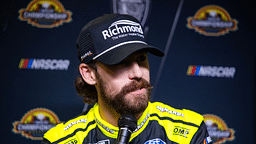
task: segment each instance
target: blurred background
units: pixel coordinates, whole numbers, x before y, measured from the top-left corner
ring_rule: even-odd
[[[81,29],[86,23],[99,16],[110,13],[125,13],[133,15],[142,22],[148,44],[155,46],[163,50],[166,54],[164,58],[149,55],[149,59],[151,71],[151,82],[154,87],[152,94],[152,101],[159,101],[180,109],[184,108],[198,112],[204,116],[210,134],[215,144],[220,143],[255,143],[255,55],[256,33],[255,16],[256,2],[251,0],[236,1],[210,0],[161,0],[45,0],[10,0],[1,3],[1,37],[0,41],[1,57],[1,143],[19,143],[23,144],[40,143],[43,134],[50,128],[61,122],[65,122],[79,114],[88,107],[77,94],[74,85],[74,80],[79,75],[78,68],[79,62],[76,51],[76,40]]]

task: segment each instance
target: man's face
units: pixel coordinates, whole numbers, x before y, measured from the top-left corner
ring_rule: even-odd
[[[111,109],[116,110],[119,114],[130,113],[135,115],[143,112],[146,108],[150,99],[150,93],[151,85],[150,87],[149,66],[146,52],[135,52],[129,56],[121,62],[115,65],[107,65],[96,61],[97,72],[96,74],[97,78],[97,82],[99,93],[99,98]]]

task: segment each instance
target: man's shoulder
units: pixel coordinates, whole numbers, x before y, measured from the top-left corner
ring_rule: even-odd
[[[167,119],[173,122],[194,123],[193,124],[198,125],[199,127],[203,120],[203,116],[196,112],[186,109],[177,109],[170,106],[166,104],[159,102],[153,102],[155,103],[151,103],[150,108],[150,113],[152,116],[156,116],[159,117],[160,120]]]
[[[51,129],[44,134],[44,138],[50,141],[51,142],[57,141],[62,138],[66,137],[71,134],[75,134],[78,130],[82,130],[85,131],[89,130],[88,127],[95,124],[93,111],[92,109],[85,112],[84,112],[77,116],[71,119],[64,123],[61,123]]]
[[[164,129],[169,140],[179,143],[190,143],[193,138],[196,134],[202,132],[198,130],[200,129],[200,128],[203,123],[203,116],[195,112],[185,109],[177,109],[165,104],[159,102],[149,103],[149,109],[148,111],[150,115],[150,121],[152,121],[152,126],[157,125]]]

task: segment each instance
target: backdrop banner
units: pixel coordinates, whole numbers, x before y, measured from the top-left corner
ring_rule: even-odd
[[[165,56],[161,58],[149,55],[151,83],[154,87],[152,92],[151,101],[159,101],[176,108],[192,110],[203,115],[210,135],[214,144],[245,143],[255,143],[255,91],[256,33],[254,17],[256,6],[256,2],[249,0],[239,1],[207,0],[202,1],[198,0],[154,0],[78,0],[74,1],[68,0],[10,0],[1,5],[1,38],[0,42],[1,52],[1,117],[2,143],[14,143],[27,144],[40,143],[45,132],[59,123],[64,122],[78,115],[93,105],[84,104],[75,89],[74,82],[79,73],[78,68],[80,62],[77,57],[76,41],[80,31],[86,23],[99,16],[110,13],[123,13],[132,15],[141,21],[148,44],[158,47],[165,52]]]

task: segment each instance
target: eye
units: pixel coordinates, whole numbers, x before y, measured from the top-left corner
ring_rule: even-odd
[[[146,62],[147,58],[147,56],[148,55],[145,54],[141,55],[137,57],[137,61],[138,63],[142,63]]]

